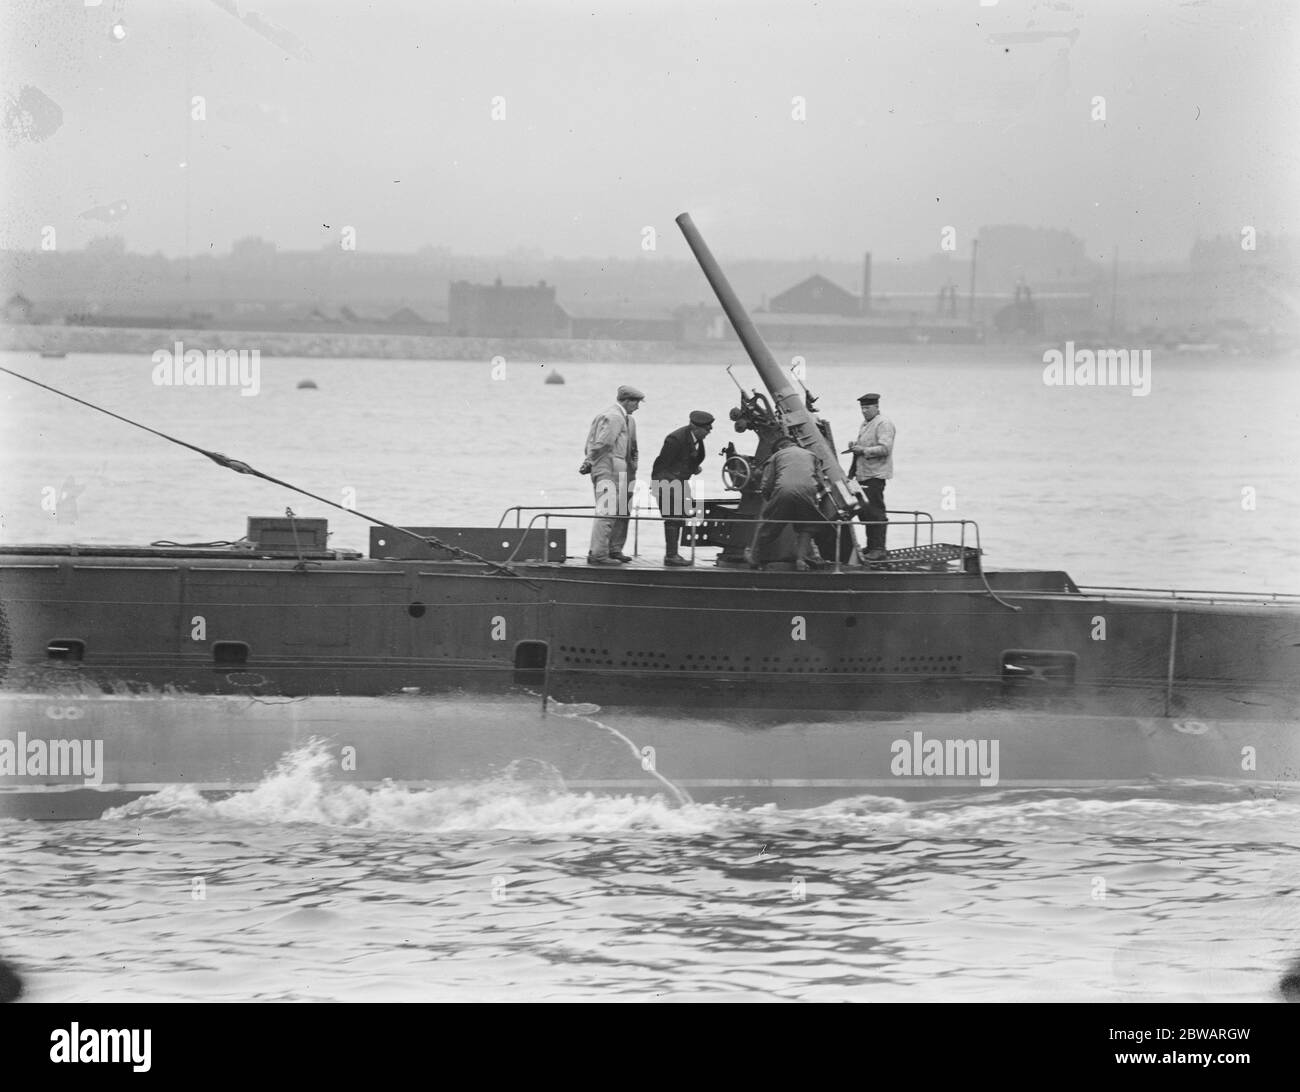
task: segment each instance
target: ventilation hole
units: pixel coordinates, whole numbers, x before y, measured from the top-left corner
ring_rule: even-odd
[[[514,683],[525,685],[544,682],[544,674],[548,658],[548,645],[541,641],[521,641],[516,644],[514,651]]]
[[[223,666],[247,664],[250,652],[249,644],[243,642],[223,641],[213,643],[212,650],[214,664]]]
[[[1065,652],[1026,650],[1008,650],[1002,654],[1002,678],[1004,689],[1069,689],[1074,685],[1077,660],[1076,654]]]
[[[414,618],[421,618],[426,612],[426,605],[420,602],[416,601],[410,604],[407,609],[410,616]]]
[[[85,641],[74,639],[56,639],[48,642],[46,651],[49,659],[57,661],[74,662],[79,662],[84,659]]]

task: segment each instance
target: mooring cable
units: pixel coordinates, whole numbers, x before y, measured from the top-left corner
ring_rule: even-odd
[[[435,537],[421,535],[320,496],[260,471],[241,461],[187,442],[145,425],[8,368],[0,367],[0,371],[20,379],[202,455],[227,469],[259,478],[388,529],[449,553],[457,559],[468,559],[483,565],[496,572],[526,580],[508,565],[491,561],[465,549],[443,542]]]

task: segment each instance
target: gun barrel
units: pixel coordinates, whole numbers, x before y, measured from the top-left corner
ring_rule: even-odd
[[[688,213],[683,213],[675,219],[718,300],[796,442],[819,455],[832,486],[831,494],[838,509],[849,512],[860,506],[865,498],[858,483],[850,480],[839,465],[834,451],[822,435],[812,414],[808,412],[803,398],[777,363],[738,298]]]
[[[783,399],[785,394],[795,397],[796,393],[764,342],[688,213],[683,213],[675,219],[741,343],[776,403],[784,411]]]

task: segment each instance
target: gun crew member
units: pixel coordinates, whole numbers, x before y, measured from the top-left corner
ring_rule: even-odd
[[[772,453],[764,465],[761,489],[765,502],[760,514],[761,523],[756,532],[747,559],[751,567],[761,567],[766,549],[779,538],[785,525],[791,524],[797,537],[795,568],[804,572],[817,558],[812,549],[812,535],[824,525],[824,518],[819,507],[818,469],[816,456],[784,436],[776,441]]]
[[[860,482],[868,503],[859,516],[866,524],[867,552],[867,560],[881,560],[887,556],[886,548],[887,516],[884,497],[886,483],[893,475],[892,456],[896,432],[894,424],[879,414],[880,394],[868,393],[858,399],[864,421],[856,440],[847,450],[855,454],[848,475]]]
[[[652,468],[652,488],[664,522],[665,566],[691,566],[693,562],[679,554],[679,542],[685,519],[695,514],[690,478],[700,473],[705,456],[704,440],[713,428],[714,416],[705,411],[696,410],[690,413],[688,424],[669,433],[665,438],[661,451]]]

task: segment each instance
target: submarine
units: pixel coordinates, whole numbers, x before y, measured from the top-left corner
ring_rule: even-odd
[[[765,388],[741,391],[730,417],[738,437],[756,436],[755,451],[724,450],[724,496],[701,503],[681,539],[696,565],[670,568],[640,556],[622,567],[588,567],[570,553],[567,525],[592,516],[516,504],[492,527],[402,527],[350,510],[371,523],[368,553],[328,548],[328,521],[285,515],[250,517],[245,537],[232,545],[12,545],[0,547],[0,816],[34,819],[93,818],[122,803],[177,787],[214,797],[253,789],[289,755],[307,749],[326,755],[332,780],[367,790],[414,791],[495,778],[538,780],[573,791],[670,794],[675,799],[803,806],[853,797],[1024,791],[1132,791],[1205,784],[1233,794],[1300,790],[1300,596],[1083,587],[1061,569],[987,569],[979,524],[891,511],[892,549],[868,562],[856,544],[862,488],[843,472],[814,398],[778,367],[688,214],[677,222]],[[759,569],[745,556],[763,509],[758,471],[782,437],[816,454],[824,525],[818,567],[798,565],[789,529]],[[333,504],[231,458],[119,418],[238,471]]]

